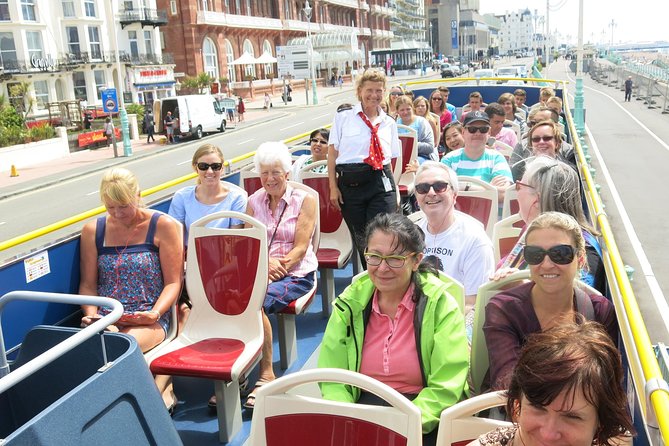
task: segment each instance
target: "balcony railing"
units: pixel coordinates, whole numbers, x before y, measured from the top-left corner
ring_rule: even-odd
[[[263,17],[259,17],[240,15],[228,14],[220,12],[208,11],[198,11],[197,18],[197,24],[201,24],[221,26],[226,26],[236,28],[264,29],[283,30],[283,25],[281,19]]]
[[[161,55],[153,54],[142,54],[132,55],[123,51],[119,53],[121,62],[128,64],[135,65],[150,65],[173,64],[174,62],[173,55],[170,53],[165,53]]]
[[[334,5],[348,7],[358,9],[359,7],[358,0],[324,0],[325,3],[328,3]]]
[[[371,5],[371,13],[374,14],[392,16],[394,11],[390,8],[384,6],[376,5]]]
[[[147,26],[152,26],[154,27],[167,25],[168,21],[166,11],[159,11],[155,9],[147,8],[139,8],[137,9],[125,9],[119,11],[119,17],[122,28],[128,25],[136,23],[140,23],[142,27]]]

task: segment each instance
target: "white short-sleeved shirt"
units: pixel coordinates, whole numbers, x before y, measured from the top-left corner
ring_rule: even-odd
[[[495,267],[492,243],[480,222],[474,218],[459,211],[455,211],[456,215],[454,223],[446,230],[438,234],[431,234],[427,228],[427,218],[423,218],[416,223],[425,233],[425,256],[436,256],[439,260],[441,271],[462,283],[465,289],[465,295],[476,295],[480,285],[487,282]]]
[[[330,131],[329,144],[334,146],[339,153],[335,164],[362,163],[369,155],[371,136],[371,130],[357,113],[362,112],[362,105],[358,103],[350,109],[337,112]],[[379,114],[372,122],[373,126],[380,122],[378,133],[384,156],[383,165],[391,163],[391,158],[399,156],[400,150],[400,143],[398,135],[396,122],[379,108]]]

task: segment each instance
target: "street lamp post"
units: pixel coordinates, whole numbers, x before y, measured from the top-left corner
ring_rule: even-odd
[[[576,90],[574,102],[574,116],[576,128],[579,135],[584,135],[584,109],[583,86],[583,76],[582,72],[583,56],[583,0],[579,0],[579,11],[578,34],[576,69]]]
[[[109,9],[108,17],[112,17],[112,21],[110,26],[110,30],[116,51],[116,57],[117,79],[118,90],[117,93],[122,136],[123,140],[124,156],[128,157],[132,155],[132,147],[130,139],[129,124],[127,114],[125,107],[123,94],[124,90],[123,86],[122,65],[120,59],[120,52],[118,38],[118,34],[116,31],[116,19],[113,13],[113,9],[112,2],[106,2]],[[118,3],[120,14],[120,0]]]
[[[431,60],[434,56],[434,52],[433,41],[433,24],[431,20],[429,23],[429,25],[430,49],[432,54],[431,55]]]
[[[309,55],[310,69],[312,81],[312,104],[317,106],[318,100],[316,87],[315,68],[313,61],[313,44],[311,40],[311,36],[310,27],[312,14],[313,10],[310,6],[308,0],[307,0],[303,9],[304,14],[307,19],[307,39],[310,47],[309,51]]]

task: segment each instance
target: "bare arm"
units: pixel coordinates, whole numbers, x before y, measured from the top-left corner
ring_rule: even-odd
[[[271,281],[275,281],[280,279],[284,277],[287,273],[287,271],[282,263],[277,259],[273,257],[269,257],[268,262],[268,279]],[[246,214],[252,217],[254,216],[254,212],[252,207],[250,203],[247,203]],[[246,228],[250,228],[251,226],[248,222],[245,225]]]
[[[79,294],[86,295],[97,295],[97,282],[98,278],[97,261],[97,248],[95,242],[96,220],[87,223],[83,228],[80,237],[80,276]],[[97,315],[98,307],[91,305],[83,305],[82,309],[84,316],[82,320],[82,325],[87,325],[92,322],[90,318]]]
[[[338,156],[338,152],[335,148],[334,145],[330,144],[328,150],[328,156],[327,160],[328,168],[328,176],[330,192],[330,202],[336,209],[340,209],[340,204],[343,204],[343,199],[340,191],[337,184],[336,164],[336,160]]]
[[[307,195],[302,204],[298,217],[293,248],[280,260],[286,270],[289,271],[303,259],[311,243],[313,233],[317,216],[316,201],[313,196]]]

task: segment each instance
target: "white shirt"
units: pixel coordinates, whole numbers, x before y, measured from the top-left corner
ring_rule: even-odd
[[[328,143],[334,146],[339,153],[335,164],[362,163],[368,157],[371,139],[371,130],[357,113],[362,112],[362,105],[358,103],[350,109],[337,112],[331,129]],[[379,108],[379,114],[372,122],[373,126],[380,122],[378,134],[384,157],[383,164],[390,164],[391,158],[399,156],[400,150],[400,143],[398,135],[396,122]]]
[[[438,234],[431,234],[427,228],[427,218],[423,218],[416,223],[424,231],[426,246],[424,252],[425,257],[435,256],[440,260],[443,272],[462,283],[465,289],[465,295],[476,295],[480,285],[487,283],[495,268],[492,243],[480,222],[474,218],[459,211],[454,211],[456,215],[454,223],[446,230]]]

